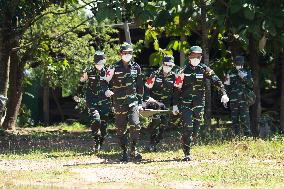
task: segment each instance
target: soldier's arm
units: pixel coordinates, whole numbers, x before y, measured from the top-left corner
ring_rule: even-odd
[[[106,72],[104,79],[108,82],[109,89],[111,90],[113,85],[113,80],[112,79],[114,75],[115,69],[115,67],[111,67],[107,69]]]
[[[244,83],[245,83],[248,88],[253,89],[254,82],[253,81],[252,76],[250,72],[246,72],[248,73],[242,78],[241,78]]]
[[[144,86],[143,75],[140,67],[137,69],[138,73],[136,82],[137,90],[138,104],[142,104],[143,97],[144,91]]]
[[[184,75],[183,73],[179,73],[181,74],[176,74],[175,77],[175,79],[173,93],[173,97],[172,97],[173,99],[172,100],[173,106],[177,106],[179,103],[181,99],[181,89],[183,85]]]
[[[145,84],[144,93],[144,101],[150,99],[148,98],[152,96],[151,93],[152,95],[152,90],[154,86],[155,80],[155,73],[152,73],[146,80]]]
[[[226,91],[226,90],[222,82],[212,69],[207,66],[204,67],[205,76],[211,80],[213,84],[218,90],[219,91],[224,95],[227,94]]]

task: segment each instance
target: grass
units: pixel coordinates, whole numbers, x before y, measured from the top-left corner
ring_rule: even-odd
[[[59,188],[67,186],[80,187],[115,188],[181,188],[185,186],[192,188],[274,188],[284,187],[284,136],[275,136],[267,140],[245,138],[221,140],[216,138],[205,142],[200,142],[192,148],[193,161],[188,163],[179,161],[183,154],[180,148],[178,136],[175,132],[169,132],[163,142],[159,144],[157,153],[150,153],[145,151],[147,135],[143,135],[140,149],[143,154],[144,161],[140,163],[119,164],[119,150],[112,134],[107,138],[108,144],[100,154],[95,155],[91,152],[92,138],[87,129],[77,125],[68,129],[49,128],[23,129],[20,133],[7,135],[1,138],[0,149],[0,159],[7,164],[0,163],[0,187],[15,188]],[[60,128],[69,127],[62,125]]]

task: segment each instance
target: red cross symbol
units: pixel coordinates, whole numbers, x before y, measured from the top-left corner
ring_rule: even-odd
[[[181,76],[178,76],[175,81],[176,85],[178,85],[183,82],[183,78],[182,80]]]
[[[148,78],[150,79],[147,79],[146,84],[147,82],[147,85],[153,84],[153,78]]]
[[[110,76],[110,71],[107,71],[106,73],[106,77]]]

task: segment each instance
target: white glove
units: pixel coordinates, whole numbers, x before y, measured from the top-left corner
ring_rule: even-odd
[[[227,95],[226,94],[222,96],[221,101],[224,105],[226,108],[227,106],[228,101],[229,103],[229,99]]]
[[[146,102],[158,102],[156,100],[151,97],[149,97],[147,101],[146,99]]]
[[[142,103],[142,108],[146,108],[146,102],[144,100]]]
[[[79,103],[80,102],[80,98],[78,96],[74,96],[73,99],[75,102]]]
[[[138,105],[138,109],[139,111],[144,110],[143,106],[142,105]]]
[[[129,107],[136,106],[138,106],[138,101],[134,101],[133,103],[129,104]]]
[[[174,116],[175,115],[179,114],[179,110],[177,105],[174,105],[173,108],[172,113],[173,111]]]
[[[109,98],[110,97],[114,94],[111,90],[106,90],[105,92],[105,96]]]
[[[242,78],[246,77],[247,75],[247,73],[239,70],[238,73],[238,75]]]

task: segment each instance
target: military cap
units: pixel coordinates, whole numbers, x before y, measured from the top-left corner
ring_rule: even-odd
[[[198,46],[192,46],[190,49],[190,53],[193,53],[191,52],[196,53],[200,53],[201,55],[202,51],[202,48]]]
[[[163,64],[170,66],[174,66],[175,65],[174,62],[174,57],[171,55],[165,55],[163,58]]]
[[[126,42],[124,43],[120,46],[120,51],[125,51],[132,52],[133,50],[133,49],[132,45]]]
[[[100,61],[106,58],[104,52],[100,51],[96,51],[94,55],[94,63],[97,64],[99,63],[102,64],[102,61]]]
[[[244,64],[244,56],[237,56],[234,58],[234,62],[237,64],[242,65]]]

